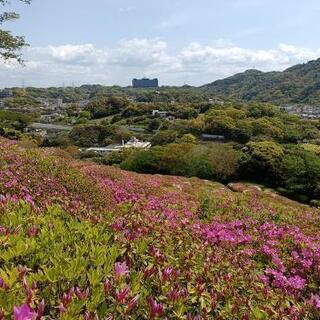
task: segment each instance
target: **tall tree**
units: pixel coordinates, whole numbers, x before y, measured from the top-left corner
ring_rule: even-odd
[[[19,14],[15,12],[9,12],[5,11],[0,13],[0,60],[9,61],[7,60],[11,59],[15,60],[21,63],[23,62],[21,54],[21,49],[28,44],[25,41],[24,37],[20,36],[14,36],[10,31],[4,30],[1,27],[4,23],[10,21],[15,20],[20,18]],[[0,7],[6,6],[10,2],[7,0],[0,0]],[[32,0],[17,0],[26,4],[30,4]]]

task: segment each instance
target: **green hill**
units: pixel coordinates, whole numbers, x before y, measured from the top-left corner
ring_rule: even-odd
[[[216,81],[210,84],[205,85],[201,88],[206,92],[220,96],[226,96],[230,98],[248,101],[253,101],[270,102],[278,104],[295,103],[320,104],[320,59],[294,66],[282,72],[263,72],[256,70],[249,70],[225,79]]]
[[[115,168],[72,160],[67,153],[53,149],[39,150],[29,144],[0,139],[0,315],[4,319],[26,320],[35,319],[132,319],[319,319],[320,217],[319,210],[304,206],[259,188],[235,184],[228,188],[220,184],[197,179],[131,173]]]

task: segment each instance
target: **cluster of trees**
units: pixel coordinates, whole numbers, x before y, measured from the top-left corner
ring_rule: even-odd
[[[75,102],[81,100],[90,100],[105,96],[109,96],[128,97],[138,103],[156,103],[171,104],[173,101],[177,103],[201,103],[208,100],[214,96],[205,92],[195,87],[166,87],[156,88],[140,89],[129,87],[112,86],[92,85],[83,85],[79,87],[71,87],[71,86],[56,88],[57,87],[45,88],[38,88],[30,87],[26,88],[27,94],[32,97],[57,98],[62,98],[64,102],[69,103]]]
[[[35,99],[31,97],[27,96],[14,96],[16,97],[12,97],[5,100],[5,106],[8,108],[31,107],[36,107],[40,105],[40,103]]]
[[[13,112],[5,110],[0,110],[0,127],[5,128],[11,128],[22,131],[25,128],[33,121],[33,116],[29,114],[25,114]]]
[[[127,107],[129,106],[130,102],[125,98],[117,96],[102,96],[93,100],[86,106],[85,111],[88,111],[91,115],[92,119],[98,119],[106,117],[120,113]]]
[[[259,142],[249,142],[246,149],[245,156],[242,160],[242,164],[240,167],[240,177],[244,179],[248,179],[276,187],[281,187],[280,191],[292,196],[298,197],[302,201],[311,198],[320,199],[320,157],[315,152],[308,150],[301,145],[283,145],[270,141],[263,141]]]
[[[180,175],[189,177],[194,176],[205,179],[210,179],[225,182],[236,178],[240,161],[241,152],[233,148],[233,145],[214,144],[210,146],[199,145],[194,143],[194,137],[187,135],[181,138],[180,143],[174,143],[163,146],[157,146],[148,150],[125,150],[122,152],[115,152],[99,161],[107,165],[115,164],[119,165],[123,169],[143,173],[154,173],[174,175]]]
[[[75,126],[69,134],[69,138],[71,139],[70,144],[74,144],[78,146],[82,147],[103,146],[108,145],[115,141],[120,142],[123,140],[128,140],[132,135],[128,129],[124,127],[116,125],[92,124],[87,124],[85,125],[81,125]]]
[[[204,179],[208,179],[227,183],[239,179],[267,185],[301,201],[307,201],[313,199],[320,199],[320,157],[315,153],[297,145],[282,145],[272,141],[249,142],[243,148],[236,144],[227,144],[215,143],[203,145],[196,144],[194,138],[190,135],[185,135],[180,139],[180,143],[173,143],[163,146],[157,146],[147,150],[128,150],[112,154],[98,161],[110,165],[118,165],[123,169],[141,173],[179,175],[190,177],[194,176]]]
[[[5,110],[0,110],[0,136],[4,136],[5,137],[14,139],[22,137],[21,136],[21,134],[24,130],[33,120],[34,119],[32,115],[28,114],[17,113]]]
[[[86,111],[90,112],[92,119],[98,119],[114,115],[118,115],[120,119],[125,119],[142,116],[150,116],[153,110],[157,109],[158,110],[169,111],[170,114],[180,119],[189,119],[196,118],[200,113],[209,109],[211,105],[206,103],[177,103],[169,105],[165,103],[157,103],[155,100],[147,103],[142,103],[130,101],[127,97],[111,95],[108,96],[104,95],[96,98],[92,99],[85,109]]]
[[[271,139],[283,143],[297,143],[306,140],[311,140],[320,139],[319,121],[312,121],[302,120],[297,117],[280,111],[278,107],[269,104],[253,103],[248,105],[238,105],[233,104],[211,108],[205,113],[192,120],[183,122],[185,129],[197,134],[204,133],[223,135],[228,139],[243,143],[253,140]]]

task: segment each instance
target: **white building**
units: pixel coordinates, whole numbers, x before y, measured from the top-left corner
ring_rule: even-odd
[[[139,149],[148,149],[152,147],[151,142],[141,141],[134,137],[133,137],[126,143],[122,142],[122,144],[114,145],[110,145],[106,147],[94,147],[86,149],[85,152],[93,152],[99,154],[104,154],[112,152],[117,152],[126,149],[134,148]]]
[[[152,112],[152,116],[157,116],[157,115],[161,117],[165,117],[163,118],[167,117],[168,113],[167,111],[153,110]]]

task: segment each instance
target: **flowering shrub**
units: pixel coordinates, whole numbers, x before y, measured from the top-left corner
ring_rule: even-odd
[[[141,175],[125,172],[115,168],[102,167],[55,156],[53,151],[27,150],[6,140],[0,141],[0,319],[184,319],[320,319],[320,221],[319,210],[299,205],[286,199],[261,193],[236,194],[217,184],[196,179]]]

